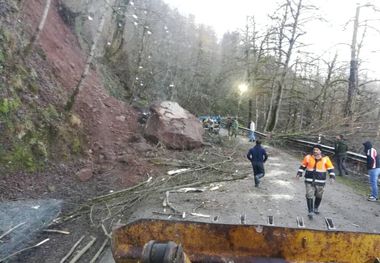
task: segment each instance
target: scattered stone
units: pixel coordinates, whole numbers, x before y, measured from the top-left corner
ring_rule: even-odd
[[[93,170],[90,168],[85,168],[81,169],[77,174],[77,178],[78,177],[80,181],[85,182],[91,179],[93,175]]]
[[[48,185],[48,187],[47,187],[49,192],[55,192],[56,191],[56,187],[53,185]]]
[[[126,119],[126,117],[122,115],[121,116],[117,116],[116,119],[117,120],[124,122]]]

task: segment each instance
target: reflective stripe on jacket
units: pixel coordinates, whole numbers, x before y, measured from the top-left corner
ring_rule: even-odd
[[[334,168],[332,163],[329,157],[325,156],[318,160],[317,161],[313,155],[307,155],[303,160],[302,164],[299,169],[300,173],[306,170],[305,177],[305,182],[308,183],[314,183],[318,185],[324,185],[326,181],[327,173],[329,173],[329,176],[333,178],[335,177]]]

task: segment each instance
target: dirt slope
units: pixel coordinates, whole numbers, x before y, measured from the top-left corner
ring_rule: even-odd
[[[146,142],[135,132],[138,132],[137,113],[131,108],[114,98],[109,96],[105,90],[95,67],[93,67],[88,76],[74,106],[74,112],[79,115],[81,121],[80,125],[87,137],[89,152],[88,156],[89,162],[85,166],[94,170],[94,174],[102,174],[104,170],[110,171],[112,168],[115,185],[126,186],[137,181],[143,175],[150,170],[146,168],[135,158],[140,155],[144,155],[147,148],[136,145]],[[37,48],[41,48],[46,58],[45,62],[54,76],[57,85],[66,92],[66,99],[75,87],[83,71],[87,54],[81,50],[76,37],[59,15],[59,1],[53,0],[44,29],[40,37]],[[24,8],[24,21],[29,27],[31,33],[37,25],[42,12],[45,1],[41,0],[26,1]],[[122,158],[125,165],[120,167],[118,160]]]

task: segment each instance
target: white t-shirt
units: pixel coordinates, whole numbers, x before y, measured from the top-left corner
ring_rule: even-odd
[[[255,131],[255,124],[252,120],[250,124],[250,129],[251,131]]]

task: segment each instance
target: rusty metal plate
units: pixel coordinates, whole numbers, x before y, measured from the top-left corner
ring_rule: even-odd
[[[192,262],[338,262],[345,263],[364,262],[373,263],[380,254],[380,234],[336,231],[327,231],[255,225],[237,225],[193,222],[179,221],[144,219],[132,223],[114,230],[112,248],[114,257],[117,263],[138,262],[144,245],[151,240],[163,242],[172,241],[182,245],[185,252]]]

